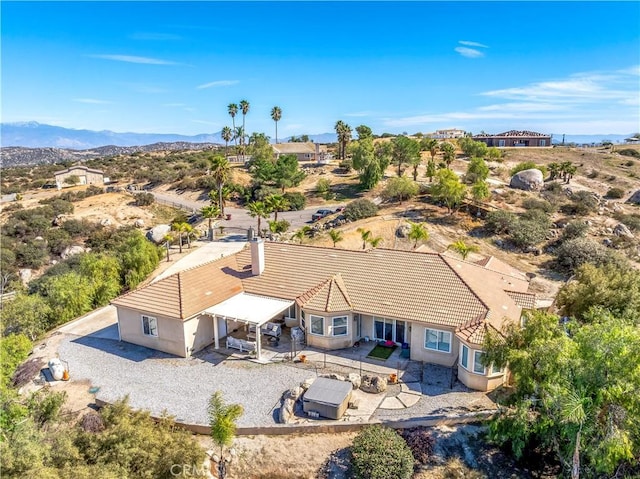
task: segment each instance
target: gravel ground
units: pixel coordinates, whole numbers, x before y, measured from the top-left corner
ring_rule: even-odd
[[[179,358],[128,343],[93,337],[75,337],[69,336],[62,341],[59,348],[59,356],[69,363],[72,380],[77,381],[88,379],[94,387],[100,387],[96,398],[111,402],[128,394],[131,407],[150,410],[156,416],[165,410],[179,421],[208,425],[207,404],[212,393],[220,389],[226,402],[243,404],[245,412],[238,422],[238,426],[262,426],[275,424],[273,409],[278,406],[283,392],[297,385],[310,376],[309,372],[281,364],[262,365],[245,361],[224,360],[224,356],[214,353],[209,353],[193,359]]]

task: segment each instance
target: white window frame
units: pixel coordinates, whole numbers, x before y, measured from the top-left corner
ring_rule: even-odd
[[[439,330],[431,328],[425,328],[424,348],[431,351],[436,351],[436,352],[449,354],[451,353],[452,341],[453,337],[451,332],[447,331]],[[437,337],[436,343],[436,347],[434,348],[428,346],[428,339],[430,331],[436,333]],[[440,343],[447,344],[449,349],[445,350],[439,348]],[[448,343],[443,341],[444,335],[448,335]]]
[[[332,323],[331,332],[332,336],[347,336],[348,334],[348,325],[349,323],[348,316],[344,315],[343,316],[339,316],[335,317],[332,318]],[[341,319],[344,320],[344,324],[339,326],[338,325],[337,327],[335,323],[337,319]],[[342,329],[340,328],[344,328],[344,333],[336,333],[336,329]]]
[[[464,369],[469,370],[469,367],[470,349],[467,345],[463,344],[461,344],[460,357],[460,364]],[[465,351],[466,353],[466,361],[465,358]]]
[[[499,368],[493,363],[491,364],[490,375],[494,376],[499,375],[503,375],[505,371],[505,367]]]
[[[325,325],[324,323],[325,317],[310,314],[309,317],[309,330],[310,334],[318,336],[324,336],[324,329]],[[313,331],[314,329],[314,323],[319,320],[321,321],[322,329],[321,327],[322,331],[321,333],[317,333]]]
[[[142,329],[143,335],[151,337],[158,337],[158,331],[157,318],[155,317],[145,315],[141,315]],[[147,324],[148,334],[145,330],[145,320]]]
[[[486,375],[487,374],[487,370],[486,366],[481,363],[480,359],[480,355],[484,355],[484,351],[478,350],[474,350],[473,353],[473,368],[472,372],[476,374],[482,375]],[[477,369],[478,364],[482,367],[481,371]]]

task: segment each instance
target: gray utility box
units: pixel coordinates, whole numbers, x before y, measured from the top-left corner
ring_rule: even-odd
[[[320,416],[332,419],[340,419],[347,408],[352,392],[352,384],[351,382],[325,378],[317,378],[312,384],[303,396],[303,411],[313,418],[317,412]]]

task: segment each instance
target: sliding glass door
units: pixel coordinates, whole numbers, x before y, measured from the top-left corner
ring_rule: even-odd
[[[376,340],[393,341],[397,343],[401,343],[405,342],[406,322],[387,318],[374,317],[374,339]]]

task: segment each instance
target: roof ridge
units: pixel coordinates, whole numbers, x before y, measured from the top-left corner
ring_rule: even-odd
[[[488,267],[492,259],[494,259],[503,263],[507,266],[513,269],[518,270],[514,267],[494,256],[490,254],[485,265],[483,265],[478,262],[473,261],[469,261],[462,259],[456,258],[452,256],[446,255],[445,256],[444,251],[441,255],[447,258],[465,263],[465,264],[477,267],[499,274],[504,275],[520,280],[527,280],[514,274],[509,273],[492,269]],[[521,274],[526,278],[526,273]]]
[[[179,307],[180,319],[184,319],[184,309],[183,304],[182,285],[183,279],[182,271],[181,271],[177,273],[178,293],[178,303]]]
[[[447,266],[462,282],[467,288],[485,308],[488,314],[491,309],[482,298],[478,295],[474,289],[449,263],[449,262],[444,259],[445,257],[444,255],[440,254],[443,261]],[[471,263],[464,262],[468,264],[473,264]],[[455,258],[449,258],[453,260]]]

